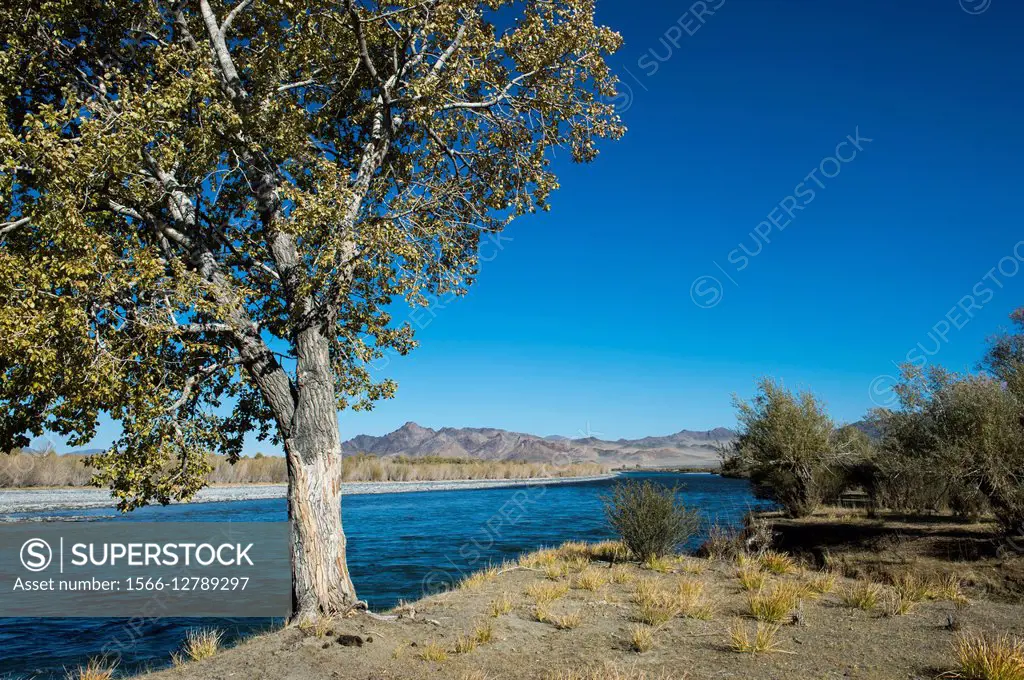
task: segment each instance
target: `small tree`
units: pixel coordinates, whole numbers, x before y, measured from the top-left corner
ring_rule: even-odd
[[[607,518],[610,524],[633,555],[641,560],[673,553],[697,533],[701,524],[699,513],[684,506],[678,499],[676,489],[648,482],[629,481],[615,485],[612,495],[603,499]]]
[[[795,395],[770,378],[759,381],[759,392],[750,403],[734,398],[740,426],[739,436],[733,446],[733,455],[748,472],[758,492],[777,500],[791,516],[798,517],[812,513],[821,502],[823,484],[833,465],[838,463],[843,451],[836,437],[833,423],[815,397],[807,392]]]

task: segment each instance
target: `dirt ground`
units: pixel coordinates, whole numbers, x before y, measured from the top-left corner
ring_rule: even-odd
[[[988,599],[1015,602],[1024,601],[1024,558],[1015,552],[1006,550],[1006,544],[997,538],[994,523],[957,520],[947,515],[909,516],[888,513],[869,518],[861,511],[835,509],[817,513],[813,517],[797,520],[767,515],[775,530],[774,545],[820,567],[832,568],[854,578],[870,578],[884,581],[893,575],[910,571],[920,575],[932,576],[955,572],[962,578],[965,586],[974,594]]]
[[[683,558],[649,568],[634,563],[615,565],[595,557],[579,558],[579,544],[541,553],[476,577],[457,590],[434,596],[393,612],[403,615],[397,621],[379,621],[359,613],[317,629],[290,628],[253,639],[206,660],[191,662],[146,677],[156,680],[203,680],[237,678],[276,680],[308,680],[323,678],[358,680],[445,678],[472,680],[534,678],[557,680],[745,678],[791,680],[838,678],[885,679],[934,678],[955,667],[952,645],[959,631],[1008,633],[1024,637],[1024,605],[1010,602],[1003,592],[998,601],[971,593],[969,603],[931,598],[955,596],[932,594],[900,616],[880,604],[868,612],[844,604],[845,594],[865,582],[838,575],[831,593],[813,594],[805,587],[801,604],[787,614],[777,634],[775,652],[751,654],[733,651],[730,631],[737,625],[753,634],[755,625],[734,559]],[[637,587],[667,592],[698,592],[701,605],[652,627],[636,622],[643,617]],[[800,568],[785,574],[770,573],[749,561],[746,572],[765,573],[762,593],[781,583],[796,586],[822,580],[820,572]],[[631,637],[636,627],[653,633],[653,648],[637,653]],[[895,591],[886,585],[880,593],[885,602]],[[475,632],[482,640],[476,645],[465,643]],[[535,607],[539,600],[544,611],[538,622]]]

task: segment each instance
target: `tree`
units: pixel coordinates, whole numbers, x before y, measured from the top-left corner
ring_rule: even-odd
[[[94,458],[98,483],[109,484],[123,509],[187,498],[204,484],[210,449],[238,459],[247,431],[282,444],[288,467],[295,615],[303,619],[348,609],[357,601],[347,568],[340,512],[341,457],[337,411],[366,409],[394,392],[395,384],[372,374],[371,363],[387,352],[407,353],[415,345],[410,326],[393,320],[396,300],[425,306],[433,295],[463,294],[478,272],[478,247],[517,216],[546,207],[557,182],[549,163],[557,148],[577,163],[593,160],[599,138],[617,138],[624,131],[609,102],[616,85],[604,59],[620,45],[619,35],[594,23],[594,0],[398,0],[388,3],[348,0],[88,0],[71,2],[11,0],[0,7],[0,89],[6,122],[0,135],[0,403],[0,447],[16,446],[44,429],[68,435],[73,446],[92,439],[101,412],[119,422],[124,433],[109,451]]]
[[[882,449],[895,460],[890,465],[900,472],[911,459],[928,471],[927,484],[942,490],[944,500],[962,514],[978,514],[989,507],[1007,535],[1024,535],[1024,430],[1021,399],[1003,382],[989,375],[957,374],[938,367],[923,371],[909,366],[896,390],[900,398],[899,410],[880,412],[887,427]],[[892,469],[882,468],[891,475]]]
[[[747,470],[756,488],[778,501],[791,516],[799,517],[811,514],[821,502],[823,484],[833,465],[839,463],[845,451],[846,442],[835,436],[834,424],[814,395],[808,392],[795,395],[771,378],[764,378],[758,384],[759,392],[750,403],[734,397],[740,429],[732,454],[739,462],[738,466]]]

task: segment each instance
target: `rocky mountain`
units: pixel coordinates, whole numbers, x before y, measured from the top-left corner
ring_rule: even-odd
[[[718,467],[718,448],[734,438],[734,433],[725,427],[706,431],[683,430],[674,434],[633,440],[621,439],[613,441],[590,437],[576,439],[559,436],[544,437],[492,428],[443,428],[436,430],[410,422],[384,436],[359,435],[342,444],[345,453],[367,453],[380,456],[401,456],[416,457],[431,456],[476,458],[488,460],[516,459],[537,462],[595,462],[616,467],[690,467],[707,468]]]

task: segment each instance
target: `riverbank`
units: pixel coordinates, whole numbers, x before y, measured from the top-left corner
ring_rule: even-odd
[[[618,473],[573,477],[546,477],[525,479],[367,482],[346,482],[342,484],[342,495],[357,495],[483,489],[587,482],[615,477]],[[43,512],[55,510],[78,510],[109,507],[113,508],[115,504],[107,490],[76,487],[43,489],[14,489],[0,490],[0,514]],[[216,485],[201,489],[190,503],[210,503],[284,498],[287,490],[286,484],[240,484],[236,485]]]
[[[360,613],[308,629],[289,628],[257,637],[204,660],[184,662],[171,669],[145,676],[151,680],[201,680],[242,676],[256,680],[362,679],[366,678],[488,680],[535,678],[546,680],[631,680],[727,678],[847,678],[870,680],[964,676],[956,652],[958,641],[972,635],[1024,635],[1024,605],[969,598],[954,577],[941,583],[883,584],[803,568],[784,556],[732,558],[677,558],[646,566],[608,561],[616,552],[612,544],[568,544],[559,549],[542,551],[468,578],[457,589],[394,609],[394,621],[381,621]],[[759,639],[762,649],[750,651]]]

